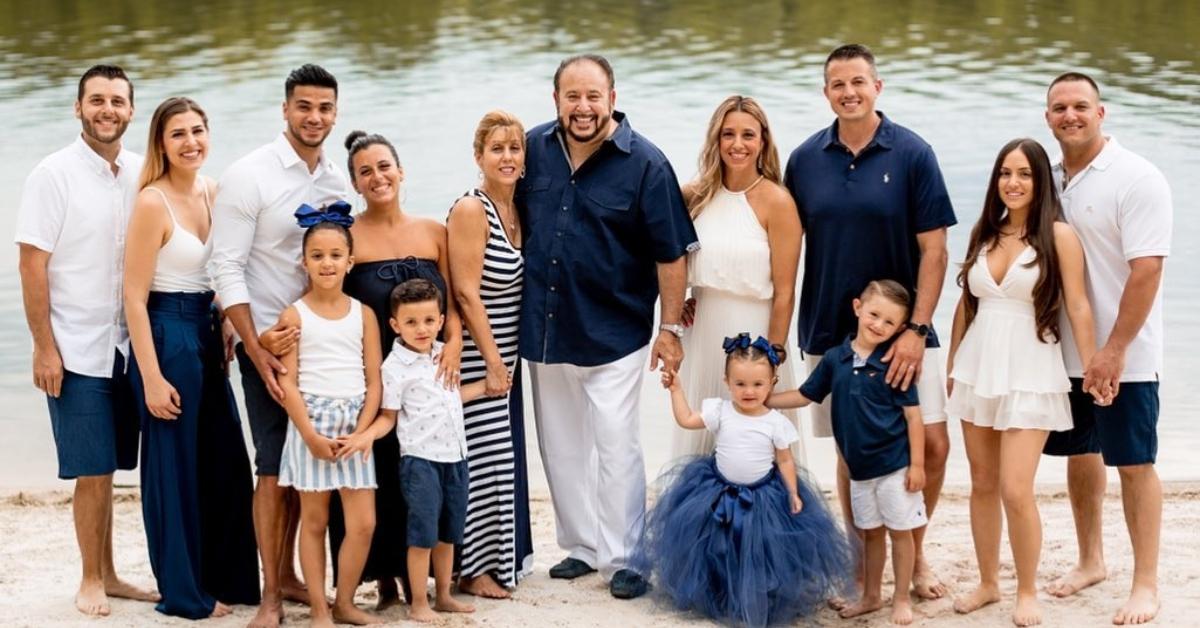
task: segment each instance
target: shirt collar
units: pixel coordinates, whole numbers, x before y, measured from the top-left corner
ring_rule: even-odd
[[[107,160],[92,149],[83,139],[82,132],[76,138],[73,144],[81,156],[89,166],[98,171],[111,174],[111,166]],[[118,167],[119,173],[123,172],[128,163],[128,151],[122,146],[115,161]]]
[[[876,146],[888,150],[892,148],[895,132],[895,126],[883,111],[875,110],[880,119],[880,123],[876,130],[875,135],[864,150]],[[831,125],[824,130],[821,140],[822,147],[826,150],[836,147],[845,147],[838,138],[839,120],[835,119]]]
[[[307,171],[307,165],[295,150],[284,133],[280,133],[277,137],[270,145],[272,150],[276,155],[279,160],[282,167],[286,169],[302,163]],[[329,168],[329,164],[323,151],[319,155],[317,169]]]
[[[890,346],[891,341],[879,344],[876,348],[866,359],[866,364],[879,371],[887,371],[888,365],[881,360]],[[851,344],[855,336],[851,334],[847,336],[842,345],[843,351],[840,359],[844,362],[852,362],[853,358],[856,353]]]
[[[443,343],[435,340],[430,353],[426,354],[413,351],[403,344],[402,340],[399,337],[395,339],[392,353],[397,355],[399,360],[405,365],[409,366],[420,360],[424,360],[432,363],[435,358],[440,355],[443,347]]]
[[[627,154],[631,153],[631,149],[632,129],[624,112],[614,111],[611,118],[618,123],[617,128],[611,136],[605,140],[605,143],[611,143],[618,149]],[[542,135],[547,138],[565,137],[560,123],[557,119],[555,123],[545,130]]]
[[[1114,136],[1105,136],[1106,141],[1104,146],[1101,151],[1097,154],[1084,170],[1086,170],[1094,168],[1101,171],[1106,170],[1112,164],[1121,148],[1120,144]],[[1056,157],[1052,167],[1055,171],[1060,172],[1064,170],[1063,161],[1063,154],[1060,152]],[[1072,179],[1078,179],[1078,174]]]

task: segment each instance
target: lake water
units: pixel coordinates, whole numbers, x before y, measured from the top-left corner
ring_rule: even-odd
[[[1108,110],[1107,131],[1160,166],[1173,186],[1176,233],[1166,275],[1166,373],[1162,386],[1160,469],[1167,479],[1195,479],[1200,469],[1190,457],[1200,446],[1200,435],[1192,425],[1200,407],[1188,381],[1200,365],[1200,251],[1200,225],[1195,200],[1200,194],[1200,50],[1200,4],[1159,1],[1077,0],[1052,8],[1030,1],[839,3],[784,1],[732,5],[718,0],[618,2],[416,2],[348,5],[334,9],[312,1],[108,2],[0,0],[0,119],[7,121],[6,140],[0,144],[0,239],[10,242],[23,179],[40,158],[70,142],[80,129],[71,112],[78,75],[96,61],[122,64],[135,80],[137,111],[125,143],[143,152],[147,122],[156,104],[169,95],[197,98],[209,113],[213,142],[206,173],[216,176],[233,160],[281,132],[282,81],[289,70],[305,62],[320,62],[340,79],[339,119],[327,147],[336,164],[344,161],[341,139],[354,128],[383,133],[395,142],[407,172],[405,206],[411,212],[441,218],[457,195],[477,182],[470,137],[479,116],[491,108],[506,108],[531,125],[553,117],[551,75],[562,56],[582,51],[602,51],[615,65],[619,110],[664,150],[682,179],[692,176],[706,123],[715,105],[732,92],[752,95],[762,101],[784,154],[833,117],[821,93],[821,63],[831,48],[855,40],[875,49],[885,87],[877,107],[930,141],[940,160],[961,225],[950,230],[951,259],[961,259],[970,225],[978,215],[989,169],[998,147],[1015,136],[1030,136],[1053,145],[1043,119],[1045,85],[1068,68],[1089,71],[1100,81]],[[23,319],[15,246],[0,247],[0,488],[66,486],[54,480],[55,461],[44,399],[29,383],[29,336]],[[643,396],[643,438],[652,475],[665,460],[671,423],[665,396],[649,378]],[[809,442],[810,466],[824,480],[832,467],[831,444]],[[935,322],[947,331],[956,293],[948,282]],[[959,445],[952,456],[949,483],[967,482],[965,458]],[[1039,480],[1061,482],[1062,464],[1045,462]],[[530,469],[540,486],[540,464]]]

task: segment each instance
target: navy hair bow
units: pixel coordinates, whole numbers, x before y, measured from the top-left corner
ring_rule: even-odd
[[[725,338],[723,344],[724,351],[728,354],[738,349],[754,348],[762,351],[773,366],[778,366],[780,363],[780,358],[777,352],[767,339],[760,336],[752,342],[748,333],[743,332],[732,338]]]
[[[307,204],[302,204],[294,213],[300,227],[306,229],[322,222],[330,222],[348,228],[353,224],[354,219],[351,215],[352,208],[350,204],[343,200],[339,200],[326,206],[323,210],[316,209]]]

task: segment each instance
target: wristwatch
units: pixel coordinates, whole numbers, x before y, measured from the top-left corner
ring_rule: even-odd
[[[928,336],[932,329],[928,324],[918,324],[910,321],[905,324],[905,328],[916,333],[919,337],[924,338]]]
[[[664,323],[659,326],[660,330],[669,332],[673,334],[678,338],[682,338],[684,334],[685,328],[682,324],[668,324]]]

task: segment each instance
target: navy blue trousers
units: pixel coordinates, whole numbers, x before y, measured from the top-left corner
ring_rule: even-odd
[[[230,604],[257,604],[259,600],[258,563],[252,516],[253,483],[235,399],[226,374],[219,320],[213,307],[213,293],[151,293],[148,302],[149,319],[160,370],[179,395],[182,413],[172,421],[151,416],[145,404],[145,390],[136,358],[131,362],[131,377],[141,419],[142,443],[140,464],[143,512],[150,562],[163,598],[155,609],[165,614],[194,619],[209,617],[217,600]]]

